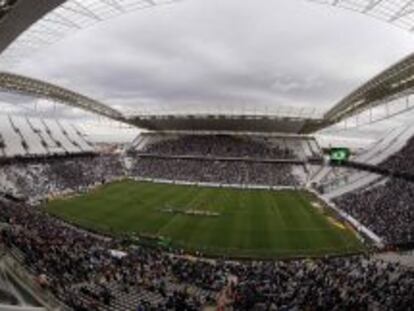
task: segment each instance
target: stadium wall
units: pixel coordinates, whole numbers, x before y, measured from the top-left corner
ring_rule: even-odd
[[[178,181],[166,179],[157,179],[137,177],[131,178],[136,181],[143,182],[150,182],[168,184],[183,185],[190,186],[188,185],[195,186],[203,187],[224,188],[242,189],[259,190],[308,190],[304,187],[284,186],[272,186],[260,185],[238,184],[224,184],[216,183],[198,182]]]

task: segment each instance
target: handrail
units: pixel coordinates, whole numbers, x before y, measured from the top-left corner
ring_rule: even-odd
[[[35,283],[29,273],[16,256],[12,251],[11,251],[4,255],[1,262],[3,266],[10,275],[15,278],[16,281],[33,295],[33,297],[37,300],[49,311],[69,311],[70,309],[62,304],[51,292],[42,288]]]

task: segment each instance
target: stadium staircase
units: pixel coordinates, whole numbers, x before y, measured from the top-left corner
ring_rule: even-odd
[[[0,134],[0,158],[4,158],[6,156],[5,151],[5,147],[6,147],[4,139],[1,133]]]
[[[41,120],[41,122],[43,126],[46,131],[47,138],[48,136],[52,142],[53,141],[55,146],[57,147],[60,152],[58,153],[66,153],[66,151],[61,142],[57,139],[48,126],[45,122],[45,120]]]
[[[34,281],[33,276],[29,273],[33,273],[36,271],[28,271],[22,263],[24,263],[24,255],[16,248],[12,248],[7,254],[3,255],[0,261],[0,269],[2,277],[6,275],[10,285],[14,287],[13,291],[20,304],[17,306],[0,306],[0,311],[69,311],[71,310],[62,304],[48,291],[42,288]]]
[[[380,141],[370,148],[367,151],[356,156],[352,161],[375,165],[379,164],[403,148],[406,143],[414,134],[414,127],[408,126],[404,126],[401,128],[397,128],[393,130],[386,136],[379,140]]]
[[[15,116],[0,115],[0,158],[27,157],[33,157],[72,154],[92,153],[95,151],[93,146],[86,140],[80,130],[66,122],[54,120],[48,120]]]
[[[359,189],[378,183],[385,182],[383,176],[373,173],[344,168],[335,168],[330,170],[318,181],[325,187],[325,196],[330,199],[334,198]],[[355,156],[351,161],[372,165],[378,165],[403,148],[407,142],[414,134],[414,126],[406,125],[390,131],[384,136],[366,150],[366,151]]]
[[[19,140],[25,151],[25,154],[28,154],[29,152],[29,147],[28,143],[25,139],[25,138],[20,130],[15,124],[10,116],[8,118],[11,125],[12,129],[19,138]]]
[[[32,121],[27,118],[26,121],[30,128],[40,141],[42,146],[43,146],[47,153],[51,154],[52,152],[52,151],[49,147],[49,146],[44,139],[44,137],[43,137],[40,129],[36,129]]]

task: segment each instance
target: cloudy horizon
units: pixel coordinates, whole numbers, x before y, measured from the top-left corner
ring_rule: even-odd
[[[412,34],[380,21],[356,13],[299,0],[246,0],[242,2],[234,0],[186,0],[176,4],[128,14],[81,31],[31,56],[16,67],[15,72],[57,84],[97,99],[123,112],[178,105],[193,107],[214,105],[239,109],[260,105],[272,107],[278,106],[307,107],[325,111],[350,92],[376,74],[413,52],[414,42]],[[58,107],[61,116],[87,122],[87,118],[70,108]]]

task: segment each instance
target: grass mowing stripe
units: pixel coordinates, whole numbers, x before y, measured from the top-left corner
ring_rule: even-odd
[[[191,231],[192,223],[188,218],[192,218],[194,216],[187,216],[182,214],[172,213],[169,221],[163,227],[159,229],[158,234],[170,236],[175,237],[185,236]],[[177,208],[177,210],[182,210],[184,211],[189,210],[194,208],[192,207],[198,204],[194,204],[199,200],[199,197],[202,197],[205,190],[191,189],[191,190],[181,197],[179,201],[181,205],[176,207],[172,206],[172,208]],[[189,200],[185,200],[186,197]]]
[[[286,235],[279,232],[282,230],[286,230],[287,228],[281,216],[281,212],[277,201],[273,193],[269,192],[263,192],[264,200],[264,204],[268,205],[273,215],[268,217],[268,221],[270,225],[270,234],[271,236],[269,249],[274,250],[282,248],[287,248],[288,246]]]
[[[157,184],[145,182],[123,181],[101,187],[88,194],[75,198],[52,201],[46,208],[50,212],[75,221],[84,226],[119,232],[142,232],[174,238],[172,243],[182,245],[191,250],[199,249],[208,254],[259,257],[291,256],[305,254],[323,255],[328,252],[356,251],[361,249],[361,244],[350,231],[341,229],[331,224],[324,215],[312,206],[311,202],[316,199],[309,194],[299,191],[283,191],[239,190],[223,188],[208,188],[167,184]],[[178,211],[193,210],[218,213],[217,218],[206,215],[184,215]],[[164,211],[167,207],[176,211],[171,213]]]
[[[187,203],[194,194],[193,190],[190,188],[180,188],[176,189],[171,187],[171,191],[165,190],[168,195],[166,198],[157,198],[157,202],[153,202],[152,210],[156,211],[155,215],[161,219],[158,225],[158,234],[162,231],[164,227],[168,226],[171,221],[179,214],[175,213],[170,213],[166,212],[166,209],[181,210],[185,210]]]

